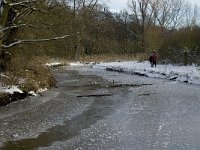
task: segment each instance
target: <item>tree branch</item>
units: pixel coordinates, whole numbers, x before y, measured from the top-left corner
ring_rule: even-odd
[[[30,0],[25,0],[27,1],[23,1],[9,4],[11,6],[15,6],[27,3],[30,3]],[[31,2],[36,2],[34,1],[33,1]]]
[[[21,24],[19,25],[15,25],[3,28],[0,28],[0,32],[4,32],[8,30],[16,28],[26,27],[39,28],[35,26],[30,24]]]
[[[29,9],[33,11],[37,11],[42,13],[46,13],[46,12],[32,6],[31,6],[24,4],[18,4],[19,6],[28,8]]]
[[[23,40],[19,40],[8,45],[2,45],[2,48],[8,48],[21,44],[29,43],[42,42],[47,42],[56,40],[63,39],[74,35],[64,35],[64,36],[52,38],[46,39],[37,39]]]

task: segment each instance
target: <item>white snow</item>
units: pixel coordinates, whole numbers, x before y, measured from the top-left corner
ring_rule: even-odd
[[[40,89],[39,88],[38,93],[40,93],[44,92],[48,90],[47,88],[42,88],[44,89]]]
[[[103,70],[109,69],[115,71],[126,73],[142,75],[144,76],[158,78],[163,78],[171,80],[178,81],[187,82],[187,83],[200,85],[200,67],[194,66],[196,65],[184,66],[178,66],[170,64],[162,65],[158,64],[156,68],[151,67],[149,62],[147,61],[143,62],[131,61],[126,61],[122,62],[118,62],[98,63],[100,64],[92,63],[84,64],[80,62],[70,63],[71,66],[86,66],[91,65],[96,69],[105,69]],[[4,86],[0,85],[0,92],[8,93],[10,94],[14,94],[14,92],[23,93],[18,87],[14,85],[10,86]],[[50,63],[45,65],[50,66],[61,65],[61,63],[59,62],[53,62],[55,63]],[[38,92],[43,92],[47,90],[46,88],[42,89],[39,89]],[[31,91],[30,94],[36,96],[37,94]],[[0,75],[3,76],[3,74]]]
[[[58,66],[63,64],[59,62],[54,62],[52,63],[46,63],[46,66],[50,67],[53,66]]]
[[[14,92],[23,93],[23,91],[21,91],[17,86],[11,85],[13,86],[6,87],[0,86],[0,91],[5,93],[14,94]]]
[[[71,63],[68,65],[73,66],[82,66],[86,65],[80,62],[73,62],[75,63]]]
[[[186,66],[178,66],[170,64],[162,65],[157,65],[156,69],[151,67],[149,62],[147,61],[143,62],[131,61],[127,61],[125,62],[113,62],[96,64],[92,67],[94,68],[101,69],[109,69],[115,71],[123,72],[126,73],[142,75],[149,77],[163,78],[178,81],[187,82],[187,83],[200,85],[200,68],[194,65]]]
[[[76,66],[78,67],[85,66],[91,67],[97,63],[95,62],[90,62],[84,63],[77,61],[78,62],[69,63],[70,67],[71,66],[77,67]]]
[[[0,93],[3,93],[14,94],[14,92],[18,93],[22,93],[24,92],[17,87],[19,86],[13,85],[8,86],[2,85],[0,82]],[[42,89],[39,89],[38,92],[36,93],[33,91],[29,91],[28,93],[33,96],[37,96],[37,93],[38,93],[40,93],[49,90],[46,88]],[[48,63],[45,65],[49,67],[62,65],[62,63],[58,62],[54,62],[52,63]],[[26,79],[21,79],[20,78],[19,83],[24,83]],[[3,74],[0,74],[0,76],[6,78],[11,78]]]
[[[31,95],[33,96],[37,96],[37,95],[34,91],[31,91],[27,93]]]

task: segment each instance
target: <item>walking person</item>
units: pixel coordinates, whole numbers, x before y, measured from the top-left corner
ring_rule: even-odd
[[[156,51],[152,51],[154,52],[150,55],[149,60],[152,68],[153,67],[155,66],[156,69],[157,61],[157,55]]]
[[[156,69],[157,61],[157,55],[156,51],[153,51],[152,58],[152,66],[150,67],[154,67],[154,65]]]
[[[152,61],[153,57],[153,55],[152,53],[149,57],[149,61],[152,68],[153,63],[153,59]]]

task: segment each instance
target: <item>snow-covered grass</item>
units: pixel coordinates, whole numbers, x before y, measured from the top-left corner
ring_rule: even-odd
[[[0,84],[0,93],[4,93],[13,94],[16,92],[17,93],[23,93],[23,91],[18,87],[20,86],[12,85],[4,85]],[[44,64],[49,67],[55,66],[59,66],[63,64],[59,62],[52,62],[54,63],[50,63]],[[47,90],[47,88],[40,88],[39,90],[38,88],[38,93],[39,93],[43,92]],[[27,92],[31,95],[36,96],[37,94],[33,91],[32,91]],[[10,77],[6,75],[1,73],[0,76],[6,78],[10,79]],[[21,80],[21,77],[19,82],[21,82],[22,78]],[[25,80],[24,78],[23,80]]]
[[[124,62],[116,62],[102,63],[94,65],[93,68],[103,69],[121,72],[133,74],[144,75],[142,76],[161,78],[166,78],[166,79],[179,81],[186,82],[192,84],[196,84],[200,85],[200,68],[194,65],[188,66],[176,66],[171,64],[161,65],[157,65],[157,67],[155,68],[150,67],[150,63],[146,61],[142,62],[132,61],[128,61]]]
[[[48,89],[55,86],[56,82],[53,77],[49,68],[49,67],[56,66],[60,66],[64,64],[57,62],[49,63],[44,65],[44,60],[46,59],[39,58],[38,59],[28,60],[30,61],[24,63],[27,65],[21,65],[19,64],[21,63],[15,64],[18,61],[14,61],[14,66],[12,64],[10,71],[9,68],[6,72],[2,72],[0,75],[0,106],[2,105],[6,105],[11,102],[20,99],[22,99],[28,96],[33,95],[31,96],[36,96],[40,93],[47,90]]]
[[[46,66],[50,67],[55,66],[59,66],[63,64],[59,62],[54,62],[52,63],[46,63]]]
[[[11,85],[13,86],[5,86],[7,87],[3,86],[0,86],[0,91],[3,93],[14,94],[14,92],[21,93],[23,93],[23,91],[21,91],[17,86]]]
[[[73,62],[68,64],[71,66],[84,66],[84,64],[80,62]]]
[[[78,61],[78,62],[69,63],[70,66],[92,66],[97,63],[95,62],[83,63]]]

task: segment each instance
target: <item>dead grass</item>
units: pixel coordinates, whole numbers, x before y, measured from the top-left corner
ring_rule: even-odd
[[[57,84],[56,83],[49,69],[46,65],[43,64],[49,59],[44,57],[42,58],[36,58],[29,59],[21,58],[12,58],[11,63],[7,72],[1,74],[0,77],[0,82],[3,86],[16,85],[25,93],[21,94],[16,93],[13,95],[6,93],[0,93],[0,105],[6,105],[11,102],[16,100],[25,98],[28,94],[29,91],[33,91],[36,92],[40,89],[48,88],[48,89],[55,86]]]
[[[118,55],[105,54],[101,55],[97,55],[85,56],[80,59],[80,61],[85,62],[104,62],[119,61],[143,61],[148,59],[148,55],[146,54],[130,54]]]
[[[8,94],[4,93],[0,93],[0,106],[4,105],[9,101],[9,97]]]
[[[31,91],[38,91],[38,89],[45,88],[50,88],[54,86],[55,86],[55,81],[50,71],[47,66],[44,65],[44,62],[49,59],[45,57],[43,58],[36,57],[36,58],[29,59],[21,58],[13,58],[11,61],[11,66],[10,64],[8,71],[4,74],[8,77],[3,79],[2,77],[2,82],[7,85],[18,85],[22,91],[26,92]]]
[[[66,64],[70,62],[71,61],[65,60],[61,60],[51,59],[47,57],[43,57],[27,58],[23,57],[19,56],[21,57],[15,57],[11,59],[11,63],[8,67],[8,71],[0,75],[0,83],[4,85],[18,85],[20,89],[26,93],[30,91],[34,91],[36,92],[40,89],[55,87],[56,83],[49,69],[45,64],[48,62],[61,62],[62,64]],[[132,55],[128,54],[124,55],[113,55],[109,54],[107,55],[102,55],[88,56],[82,57],[80,61],[85,62],[100,62],[121,61],[142,61],[147,60],[148,56],[147,54],[142,54]],[[0,105],[2,104],[3,105],[9,103],[11,98],[10,97],[11,95],[3,93],[0,93]]]
[[[54,79],[48,67],[44,65],[45,63],[50,62],[63,62],[61,63],[66,64],[69,62],[66,60],[61,60],[51,59],[48,57],[40,57],[30,58],[19,56],[21,57],[15,57],[11,59],[11,63],[8,67],[9,69],[4,74],[0,76],[0,81],[2,84],[9,85],[17,85],[24,91],[35,91],[35,93],[38,89],[45,88],[50,88],[54,86],[56,84]],[[134,61],[132,60],[142,61],[147,60],[148,56],[147,54],[136,54],[138,55],[131,54],[119,55],[103,54],[105,55],[100,55],[86,56],[81,58],[80,61],[85,62],[100,62],[121,61]]]

